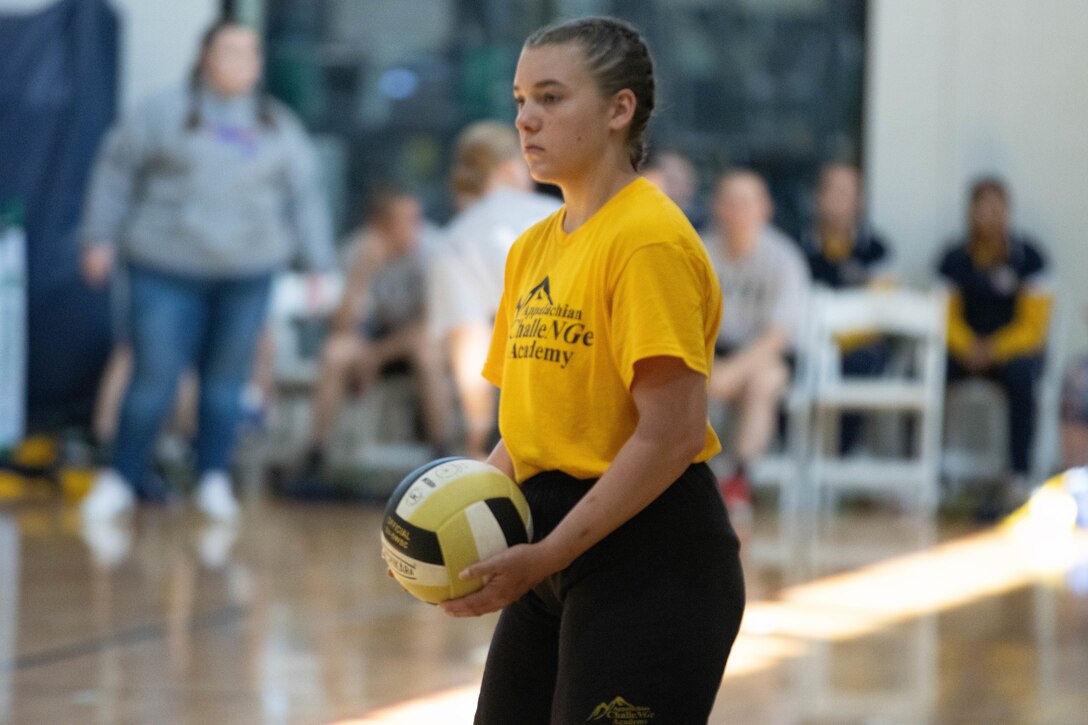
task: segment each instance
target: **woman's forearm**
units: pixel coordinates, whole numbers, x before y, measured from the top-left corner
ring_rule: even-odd
[[[612,465],[548,536],[539,544],[546,549],[556,571],[563,569],[583,553],[642,510],[662,494],[688,468],[698,451],[682,439],[657,437],[637,431],[620,450]]]
[[[500,439],[488,457],[487,463],[503,471],[510,478],[516,480],[514,465],[510,456],[505,447],[504,442]]]

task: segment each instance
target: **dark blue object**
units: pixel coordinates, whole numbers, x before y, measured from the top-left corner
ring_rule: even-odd
[[[25,208],[28,272],[28,422],[33,429],[87,421],[103,363],[110,347],[108,300],[105,290],[90,290],[80,278],[77,230],[87,178],[100,139],[115,117],[117,91],[118,20],[105,0],[62,0],[37,13],[0,16],[0,202],[17,201]]]

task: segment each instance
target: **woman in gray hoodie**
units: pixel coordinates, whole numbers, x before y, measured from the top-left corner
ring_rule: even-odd
[[[196,368],[200,379],[196,449],[199,480],[195,502],[210,517],[230,520],[238,513],[228,473],[241,412],[241,400],[265,317],[272,276],[288,264],[298,243],[311,268],[332,266],[331,224],[320,186],[314,151],[300,122],[289,110],[260,91],[261,50],[255,31],[226,19],[206,31],[188,86],[153,97],[111,132],[102,146],[91,180],[82,232],[84,276],[93,285],[102,285],[117,265],[128,275],[129,295],[125,335],[133,349],[133,375],[125,394],[110,466],[102,470],[81,507],[85,520],[109,520],[131,509],[137,494],[145,493],[155,439],[172,406],[179,377],[186,368]]]

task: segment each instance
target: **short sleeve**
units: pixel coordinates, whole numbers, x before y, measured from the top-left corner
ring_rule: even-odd
[[[707,332],[708,319],[709,268],[693,254],[676,245],[660,243],[641,248],[632,255],[621,272],[613,293],[611,304],[612,319],[610,334],[614,358],[624,383],[629,389],[634,379],[634,366],[639,360],[659,356],[680,358],[688,368],[703,375],[709,376]]]
[[[950,284],[957,285],[961,282],[959,270],[956,261],[956,250],[952,249],[943,254],[938,263],[937,268],[938,275],[943,278]]]
[[[1024,263],[1022,273],[1022,284],[1027,288],[1034,291],[1050,292],[1053,285],[1050,268],[1042,251],[1037,245],[1030,243],[1024,243]]]

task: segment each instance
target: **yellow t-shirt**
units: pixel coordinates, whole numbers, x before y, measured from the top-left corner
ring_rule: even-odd
[[[638,414],[631,391],[636,361],[655,356],[678,357],[692,370],[709,377],[722,306],[720,286],[699,237],[679,209],[651,183],[640,178],[627,185],[579,228],[569,235],[562,230],[563,208],[526,231],[511,248],[506,263],[504,288],[483,377],[501,388],[500,431],[520,482],[543,470],[560,470],[578,478],[600,477],[635,430]],[[694,462],[707,460],[720,450],[720,444],[708,421],[705,446]]]

